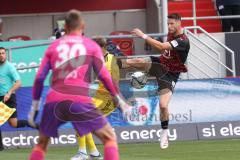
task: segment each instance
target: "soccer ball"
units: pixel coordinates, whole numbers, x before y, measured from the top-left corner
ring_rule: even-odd
[[[141,89],[142,88],[146,85],[147,81],[147,77],[146,74],[140,71],[136,71],[138,72],[134,72],[131,76],[131,80],[130,83],[131,81],[131,86],[137,89]]]

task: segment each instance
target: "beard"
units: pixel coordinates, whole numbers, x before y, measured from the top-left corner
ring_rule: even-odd
[[[169,30],[169,33],[174,35],[175,33],[176,35],[176,30]]]
[[[6,59],[0,59],[0,64],[1,66],[4,62],[5,64]]]

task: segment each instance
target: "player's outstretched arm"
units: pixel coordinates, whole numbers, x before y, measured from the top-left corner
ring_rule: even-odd
[[[172,48],[172,47],[169,42],[165,42],[163,43],[156,40],[148,36],[139,29],[138,28],[134,28],[136,29],[133,29],[132,34],[144,39],[149,44],[160,51],[167,50],[171,50]]]
[[[31,109],[28,114],[28,121],[31,125],[35,126],[35,120],[38,114],[39,108],[39,103],[40,99],[44,84],[44,81],[50,69],[50,63],[48,55],[49,55],[48,50],[47,50],[42,61],[37,73],[37,74],[34,81],[32,93],[33,100],[32,101]]]
[[[40,99],[44,84],[44,81],[50,69],[50,63],[49,59],[47,55],[47,53],[46,53],[42,61],[37,73],[34,81],[32,94],[33,100],[38,101],[40,100],[38,99]]]

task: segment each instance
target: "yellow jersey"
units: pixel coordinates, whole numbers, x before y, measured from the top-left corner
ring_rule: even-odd
[[[96,107],[101,110],[104,115],[108,115],[115,110],[116,107],[113,101],[113,98],[109,92],[104,86],[103,83],[99,82],[99,86],[97,90],[95,95],[92,100]],[[108,53],[104,58],[105,58],[105,65],[107,69],[110,73],[113,80],[116,85],[118,86],[119,80],[120,79],[119,66],[118,68],[116,57],[115,59],[114,55]]]

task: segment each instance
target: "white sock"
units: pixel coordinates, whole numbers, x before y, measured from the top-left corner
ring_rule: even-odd
[[[79,152],[86,154],[87,154],[86,148],[84,149],[79,149]]]
[[[89,153],[94,156],[98,156],[100,154],[98,150],[95,150]]]

